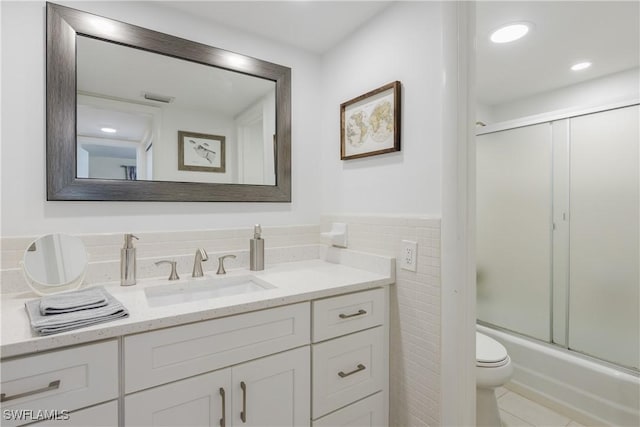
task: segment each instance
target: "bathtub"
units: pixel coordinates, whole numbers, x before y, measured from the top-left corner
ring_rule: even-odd
[[[596,426],[608,425],[615,426],[640,426],[640,378],[633,373],[617,369],[571,351],[566,350],[484,326],[479,324],[476,330],[496,339],[505,346],[514,365],[513,377],[506,387],[523,395],[548,406],[565,415],[585,425]]]

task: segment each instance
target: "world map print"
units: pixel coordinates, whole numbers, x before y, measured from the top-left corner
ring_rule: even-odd
[[[371,136],[373,140],[379,143],[385,142],[393,133],[393,119],[391,103],[388,101],[384,101],[377,104],[374,108],[369,119],[370,128],[372,132]]]
[[[371,105],[366,105],[352,112],[347,118],[345,131],[347,143],[353,147],[360,147],[369,139],[376,143],[385,143],[393,136],[394,128],[392,103],[388,100],[383,100]]]
[[[357,147],[361,146],[364,142],[368,132],[368,127],[366,121],[366,113],[362,110],[358,110],[350,116],[346,126],[346,135],[348,143],[352,146]]]

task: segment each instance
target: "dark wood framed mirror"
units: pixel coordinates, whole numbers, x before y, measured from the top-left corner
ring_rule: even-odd
[[[291,68],[214,47],[47,2],[46,98],[47,200],[126,201],[287,202],[291,200]],[[115,116],[124,117],[122,127],[129,127],[132,118],[143,118],[138,138],[129,135],[116,138],[91,133],[91,127],[100,126],[103,132],[111,131]],[[106,172],[96,172],[107,163],[106,157],[123,176],[115,177]],[[166,69],[165,81],[170,89],[153,85],[153,80]],[[193,168],[178,168],[178,155]],[[194,113],[193,107],[202,104],[200,98],[211,101]],[[185,97],[193,103],[187,106],[179,104]],[[182,82],[183,89],[171,86],[175,81]],[[109,89],[103,89],[105,81],[112,81]],[[142,71],[139,64],[147,64],[150,68]],[[111,51],[121,56],[114,60]],[[175,100],[170,111],[166,106]],[[156,60],[167,61],[157,66]],[[254,143],[257,151],[249,151]],[[219,155],[227,156],[220,163]]]

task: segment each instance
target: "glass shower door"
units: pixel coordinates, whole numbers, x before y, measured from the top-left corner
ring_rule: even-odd
[[[569,348],[629,367],[638,369],[640,360],[640,325],[639,230],[640,176],[639,171],[640,109],[636,106],[577,117],[570,120],[570,185],[569,298]]]
[[[477,315],[481,321],[546,341],[551,340],[551,291],[552,227],[552,141],[551,124],[546,123],[502,131],[478,136],[476,142],[477,164]]]

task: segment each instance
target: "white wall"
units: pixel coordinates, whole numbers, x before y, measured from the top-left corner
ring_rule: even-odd
[[[476,122],[478,121],[482,122],[486,124],[494,123],[495,121],[492,114],[492,108],[484,104],[476,103]]]
[[[322,65],[323,93],[321,126],[316,125],[308,131],[308,136],[320,130],[322,151],[321,162],[323,166],[322,207],[323,212],[422,214],[439,215],[441,211],[441,194],[442,94],[443,78],[441,53],[442,33],[440,2],[404,2],[392,5],[338,46],[324,55]],[[377,156],[345,161],[340,161],[340,104],[395,80],[402,82],[402,128],[401,151]]]
[[[146,2],[61,2],[65,5],[207,44],[238,52],[288,66],[292,69],[292,203],[164,203],[142,202],[46,202],[45,122],[45,1],[11,2],[2,1],[1,6],[2,95],[1,172],[2,216],[1,228],[3,236],[35,235],[51,232],[96,233],[107,232],[202,229],[246,226],[258,222],[269,225],[318,223],[320,210],[319,145],[318,102],[320,94],[319,58],[301,50],[275,43],[218,25],[214,26],[194,16],[187,15]]]
[[[89,156],[89,178],[116,179],[125,180],[125,173],[123,165],[130,166],[136,166],[136,159],[129,159],[112,157],[94,156]]]
[[[444,56],[456,53],[443,51],[443,5],[438,2],[404,2],[391,5],[322,57],[322,84],[323,90],[321,135],[322,191],[323,229],[328,230],[330,221],[349,222],[350,246],[400,257],[400,239],[418,240],[418,275],[399,270],[396,285],[391,289],[392,331],[390,402],[391,425],[413,426],[442,425],[441,398],[441,294],[449,284],[440,283],[440,228],[438,219],[442,210],[442,169],[444,77]],[[401,151],[361,159],[340,161],[340,104],[394,80],[402,82]],[[439,258],[434,264],[431,255]]]
[[[542,93],[529,97],[502,104],[491,106],[490,110],[489,123],[495,123],[558,110],[573,108],[584,108],[605,105],[616,102],[640,98],[640,68],[635,68],[555,90]]]

